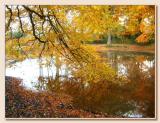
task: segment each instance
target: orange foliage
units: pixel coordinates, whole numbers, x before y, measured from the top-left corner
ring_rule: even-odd
[[[19,78],[10,77],[6,77],[6,92],[5,96],[6,102],[5,106],[6,110],[5,114],[6,118],[65,118],[69,117],[76,118],[74,117],[85,118],[93,118],[112,117],[107,114],[95,113],[79,109],[76,109],[73,105],[72,99],[69,95],[63,94],[52,93],[44,91],[40,92],[35,92],[30,90],[26,90],[25,88],[21,86],[21,80],[17,79]]]
[[[139,43],[144,43],[148,42],[149,38],[147,34],[144,33],[142,34],[136,38],[136,41]]]

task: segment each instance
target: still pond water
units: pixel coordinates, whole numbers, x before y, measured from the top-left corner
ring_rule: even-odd
[[[73,97],[73,103],[77,108],[81,108],[93,112],[103,112],[112,115],[132,117],[154,117],[155,103],[155,59],[154,54],[147,53],[131,52],[123,52],[109,51],[101,56],[108,58],[106,63],[110,65],[117,73],[118,77],[124,77],[127,81],[127,83],[117,83],[119,84],[113,83],[108,84],[104,83],[99,83],[87,85],[82,85],[81,83],[73,82],[63,83],[63,91]],[[23,61],[14,63],[11,67],[7,65],[6,70],[6,76],[10,76],[17,77],[23,79],[23,86],[34,91],[44,90],[46,86],[44,86],[45,78],[43,82],[41,77],[46,78],[51,76],[55,78],[56,77],[57,69],[53,63],[48,66],[45,65],[45,60],[42,60],[40,65],[39,59],[27,59]],[[62,79],[67,76],[67,77],[71,77],[70,72],[65,64],[62,64],[58,71],[60,76],[62,76]]]

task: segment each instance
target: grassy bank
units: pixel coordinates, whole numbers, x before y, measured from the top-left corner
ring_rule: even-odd
[[[97,52],[101,52],[112,51],[129,51],[140,52],[151,53],[155,53],[155,48],[154,44],[145,46],[137,45],[123,44],[113,44],[108,46],[105,44],[88,44],[90,45],[95,48],[96,48]]]

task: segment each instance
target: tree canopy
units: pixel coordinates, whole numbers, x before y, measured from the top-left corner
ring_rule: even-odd
[[[97,71],[93,73],[98,77],[93,80],[95,80],[100,77],[99,75],[104,69],[104,75],[111,78],[115,75],[112,71],[107,65],[102,63],[103,59],[98,56],[94,49],[89,46],[84,42],[88,41],[99,40],[102,36],[108,35],[108,38],[111,42],[111,36],[114,35],[122,36],[129,35],[137,35],[136,42],[141,43],[147,42],[151,39],[154,39],[154,30],[155,6],[113,6],[109,5],[99,6],[92,5],[82,6],[67,6],[37,5],[30,6],[24,5],[14,5],[12,6],[6,5],[6,45],[7,59],[24,59],[30,57],[35,57],[50,56],[64,57],[69,65],[75,63],[75,67],[81,66],[81,70],[84,74],[88,69],[90,72],[87,79],[92,78],[91,71]],[[82,76],[80,73],[75,73],[75,76]],[[96,69],[96,65],[100,71]],[[82,66],[86,67],[84,69]],[[86,76],[82,77],[86,78]]]
[[[49,49],[53,49],[57,52],[71,60],[71,59],[75,59],[79,61],[79,59],[87,60],[88,56],[88,52],[86,51],[82,42],[98,39],[103,35],[110,33],[116,35],[133,35],[138,34],[136,41],[140,43],[143,42],[148,42],[151,38],[154,39],[154,21],[155,15],[154,17],[155,7],[153,6],[108,6],[110,5],[104,6],[52,6],[50,5],[46,6],[42,5],[28,6],[24,5],[20,6],[10,6],[6,5],[6,40],[10,40],[10,37],[14,38],[19,39],[18,44],[28,43],[29,48],[33,46],[35,50],[36,45],[40,45],[41,50],[39,49],[40,53],[40,57],[45,49],[47,49],[47,54],[49,53]],[[82,57],[82,52],[86,55]]]

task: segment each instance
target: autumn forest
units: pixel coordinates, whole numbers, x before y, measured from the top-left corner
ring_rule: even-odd
[[[5,32],[6,54],[5,100],[5,114],[6,118],[154,118],[155,116],[155,47],[155,6],[151,5],[71,5],[6,5],[5,10]]]

